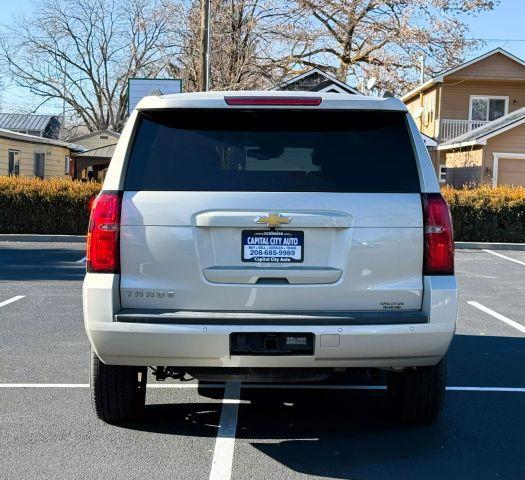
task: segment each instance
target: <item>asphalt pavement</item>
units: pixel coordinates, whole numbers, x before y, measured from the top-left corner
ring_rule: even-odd
[[[370,390],[354,390],[348,377],[314,390],[279,386],[268,393],[249,385],[241,387],[240,396],[223,401],[223,388],[198,388],[195,383],[168,382],[148,388],[146,417],[127,428],[107,425],[96,419],[91,409],[88,380],[89,346],[83,330],[81,299],[84,247],[82,243],[20,242],[0,242],[0,479],[144,478],[167,479],[282,479],[317,478],[354,479],[525,479],[525,311],[525,251],[459,250],[456,255],[456,269],[460,286],[460,314],[457,333],[448,356],[448,391],[443,416],[433,425],[408,427],[396,423],[386,412],[384,391],[372,385]]]

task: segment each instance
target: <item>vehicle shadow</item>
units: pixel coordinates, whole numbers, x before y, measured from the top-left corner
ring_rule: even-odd
[[[253,406],[243,408],[239,421],[238,438],[245,438],[252,446],[271,460],[260,464],[269,463],[268,472],[272,470],[272,462],[278,462],[295,472],[311,476],[346,479],[362,478],[371,479],[408,479],[523,478],[525,464],[520,453],[525,437],[522,427],[516,426],[516,419],[522,418],[520,412],[524,402],[504,394],[495,394],[490,398],[477,393],[449,393],[443,416],[435,424],[409,427],[396,422],[388,416],[384,399],[380,395],[360,392],[344,393],[323,397],[317,395],[297,398],[297,402],[289,407],[283,407],[268,414],[253,411]]]
[[[522,453],[525,442],[525,393],[503,392],[447,391],[444,413],[438,421],[429,425],[407,426],[396,421],[389,412],[385,390],[313,390],[291,389],[260,390],[247,387],[242,389],[236,436],[236,456],[234,462],[244,462],[243,458],[249,451],[250,461],[258,467],[251,473],[252,480],[274,477],[284,466],[290,470],[290,477],[300,475],[341,479],[462,479],[525,478],[525,458]],[[523,386],[525,365],[522,361],[525,344],[525,338],[458,335],[450,351],[448,365],[455,382],[448,384],[458,386],[457,380],[463,380],[462,385],[493,386]],[[147,406],[145,421],[129,426],[134,429],[177,435],[200,436],[216,436],[222,404],[202,402],[198,403]],[[207,397],[220,398],[223,389],[215,389],[207,393]],[[503,367],[515,373],[511,375],[496,377]],[[468,382],[469,374],[478,370],[482,372]],[[518,379],[518,383],[507,384]]]
[[[250,461],[259,466],[251,478],[270,478],[284,466],[292,472],[310,477],[345,479],[453,479],[524,478],[525,470],[522,447],[525,443],[522,414],[524,402],[512,394],[491,392],[490,396],[474,392],[449,392],[445,410],[440,420],[431,425],[407,426],[399,423],[390,416],[384,392],[279,390],[270,401],[266,393],[255,390],[245,390],[242,395],[236,437],[237,461],[243,462],[241,444],[248,445],[257,451]],[[217,435],[221,407],[221,403],[185,403],[176,405],[148,405],[144,420],[127,427],[135,430],[182,436],[213,437]]]
[[[147,405],[143,416],[141,420],[126,425],[126,428],[134,430],[171,435],[199,437],[215,437],[217,434],[222,405],[220,401],[213,403],[195,403],[163,404]]]
[[[39,248],[35,247],[27,248],[20,248],[6,247],[2,246],[0,249],[0,281],[5,280],[17,281],[46,280],[82,280],[85,274],[85,263],[77,263],[81,258],[85,256],[85,250],[76,248]]]

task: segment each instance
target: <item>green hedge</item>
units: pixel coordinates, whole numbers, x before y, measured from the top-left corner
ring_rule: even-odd
[[[461,189],[443,188],[443,194],[450,206],[454,225],[455,241],[502,242],[525,243],[525,188],[505,186],[494,188],[487,186],[481,186],[473,189]]]
[[[100,191],[100,184],[65,180],[41,180],[29,178],[18,178],[0,177],[0,233],[57,234],[85,234],[87,230],[90,200]],[[459,241],[515,242],[525,243],[525,188],[517,187],[505,187],[491,188],[486,185],[473,189],[458,189],[444,188],[442,192],[450,205],[454,223],[455,239]]]
[[[84,235],[87,231],[90,201],[100,191],[100,183],[85,183],[63,179],[43,180],[31,178],[22,178],[0,177],[0,233],[53,234],[67,234]]]

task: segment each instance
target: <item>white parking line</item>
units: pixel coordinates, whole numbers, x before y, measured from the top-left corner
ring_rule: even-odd
[[[0,302],[0,307],[2,307],[14,302],[21,299],[25,297],[25,295],[18,295],[2,302]]]
[[[381,385],[374,386],[368,385],[342,385],[278,384],[242,384],[242,389],[283,389],[316,390],[364,390],[377,391],[386,390],[387,386]],[[445,390],[450,391],[477,392],[506,392],[525,393],[525,387],[461,386],[447,386]],[[0,383],[0,388],[90,388],[88,383],[67,384],[61,383]],[[189,383],[187,384],[152,384],[147,386],[148,389],[171,389],[224,388],[226,384],[222,383],[205,384]]]
[[[499,257],[518,264],[525,266],[525,262],[517,260],[512,258],[493,251],[492,250],[484,249],[483,250],[483,251]]]
[[[520,332],[525,333],[525,327],[519,323],[505,316],[500,314],[489,308],[475,301],[467,301],[468,304],[490,315],[499,320],[520,331]]]
[[[0,388],[88,388],[90,387],[89,383],[73,383],[69,384],[63,383],[0,383]],[[170,384],[151,384],[146,387],[149,389],[182,389],[187,388],[191,389],[201,388],[224,388],[225,384],[224,383],[216,384],[202,384],[192,383]]]
[[[225,389],[221,414],[212,463],[209,480],[230,480],[231,476],[233,459],[234,447],[240,399],[241,382],[227,382]]]
[[[458,387],[450,386],[445,388],[448,391],[466,391],[487,392],[508,392],[525,393],[525,387]]]
[[[47,384],[41,383],[0,383],[0,388],[89,388],[89,383],[83,384],[75,384],[53,383],[45,383]]]

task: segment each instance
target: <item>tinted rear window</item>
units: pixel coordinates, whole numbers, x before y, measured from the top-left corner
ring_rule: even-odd
[[[340,111],[207,109],[153,111],[141,114],[134,140],[125,181],[125,189],[129,191],[149,190],[202,191],[266,191],[345,192],[419,192],[420,188],[415,160],[404,113],[392,112]]]

